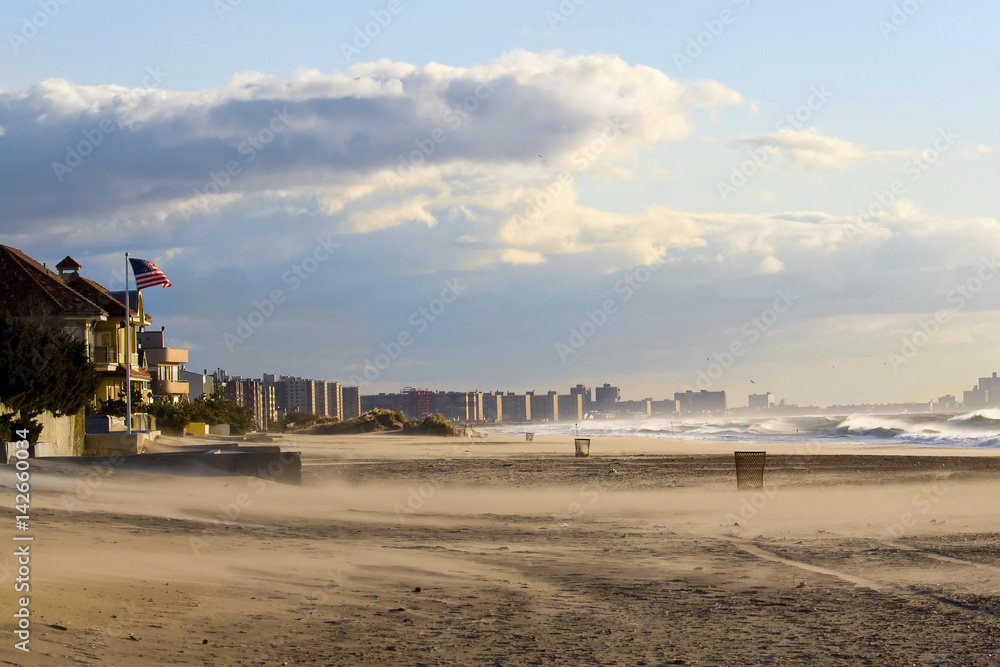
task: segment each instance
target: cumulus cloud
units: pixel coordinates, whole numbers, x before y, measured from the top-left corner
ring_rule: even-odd
[[[831,169],[842,169],[862,161],[890,157],[904,157],[912,154],[912,151],[876,151],[868,150],[852,142],[825,134],[814,128],[799,130],[785,129],[767,134],[741,138],[731,143],[739,147],[751,147],[765,150],[772,154],[788,158],[796,168],[806,170]]]
[[[537,177],[566,170],[573,174],[599,165],[606,180],[629,178],[631,172],[603,161],[630,154],[640,145],[681,139],[693,133],[692,112],[741,103],[739,94],[713,81],[678,82],[659,71],[606,55],[570,56],[515,51],[490,62],[461,69],[434,63],[422,67],[384,60],[356,65],[345,72],[326,73],[304,68],[287,79],[254,72],[240,73],[222,88],[194,91],[131,89],[116,85],[83,86],[52,78],[22,91],[0,93],[0,123],[7,131],[5,151],[0,158],[0,202],[11,225],[23,228],[45,222],[121,217],[189,222],[193,216],[216,213],[253,200],[263,208],[278,201],[338,217],[346,230],[365,232],[414,221],[430,225],[441,198],[468,199],[480,185],[487,200],[511,185],[486,174],[513,166]],[[403,202],[398,194],[422,189]]]

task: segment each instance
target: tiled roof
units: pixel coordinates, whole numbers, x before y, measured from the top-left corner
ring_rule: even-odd
[[[106,317],[109,313],[99,305],[70,287],[56,274],[15,248],[0,245],[0,310],[19,316],[48,315],[66,317]],[[124,317],[124,305],[120,313]]]
[[[104,308],[112,318],[124,318],[125,313],[124,296],[124,291],[112,292],[95,282],[77,275],[68,282],[69,286],[83,296]],[[138,315],[138,292],[130,289],[129,304],[130,310],[134,315]],[[151,323],[151,318],[147,315],[145,319]]]

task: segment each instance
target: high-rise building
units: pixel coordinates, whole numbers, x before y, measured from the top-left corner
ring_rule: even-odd
[[[679,406],[680,412],[684,414],[697,413],[724,413],[726,409],[726,399],[724,391],[711,391],[703,390],[695,392],[689,390],[683,393],[679,392],[674,394],[674,398],[679,402]]]
[[[595,409],[600,410],[609,411],[614,409],[615,405],[620,399],[620,388],[606,383],[603,386],[595,388],[595,396],[594,405]]]
[[[570,395],[578,395],[582,396],[582,404],[584,412],[591,410],[593,406],[592,392],[591,388],[582,384],[578,384],[570,389]]]
[[[1000,407],[1000,378],[998,378],[997,373],[993,372],[991,377],[979,378],[979,390],[988,392],[986,400],[989,407]]]
[[[483,415],[483,419],[488,422],[497,423],[504,421],[503,404],[503,397],[506,392],[490,392],[482,395]]]
[[[524,422],[531,421],[532,415],[531,394],[525,394],[521,395],[510,393],[505,393],[502,397],[502,413],[504,422]]]
[[[362,414],[361,409],[361,392],[360,387],[356,386],[346,387],[342,387],[343,409],[343,420],[358,418]]]
[[[337,382],[326,382],[326,398],[327,416],[343,420],[344,418],[343,393],[343,389],[341,384]]]
[[[750,394],[748,397],[748,407],[751,409],[765,410],[774,407],[774,400],[773,395],[770,391],[765,394]]]
[[[542,395],[538,395],[533,392],[529,392],[530,400],[530,421],[559,421],[558,393],[554,391],[550,391],[546,394]]]
[[[571,393],[567,395],[558,395],[558,402],[559,420],[566,421],[578,422],[583,420],[585,412],[584,407],[585,393],[573,393],[571,388]]]

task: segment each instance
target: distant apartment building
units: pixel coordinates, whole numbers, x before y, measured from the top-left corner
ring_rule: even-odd
[[[971,390],[963,392],[963,407],[966,409],[979,409],[989,407],[989,396],[987,391],[977,386]]]
[[[765,410],[772,408],[774,405],[774,400],[773,395],[770,391],[764,394],[750,394],[748,397],[748,406],[750,409]]]
[[[528,392],[530,408],[530,415],[529,420],[537,422],[550,421],[559,421],[559,415],[558,396],[556,391],[550,391],[543,395],[539,395],[532,392]]]
[[[362,414],[361,409],[361,388],[357,386],[346,387],[345,385],[342,389],[343,407],[343,419],[345,420],[358,418]]]
[[[591,388],[582,384],[578,384],[570,389],[570,395],[580,395],[582,398],[582,405],[584,412],[590,411],[593,407],[593,401]]]
[[[213,376],[208,374],[206,369],[200,374],[187,370],[182,366],[178,372],[178,376],[180,380],[188,383],[188,394],[189,400],[194,400],[203,395],[211,396],[214,393],[215,385]]]
[[[341,384],[337,382],[326,382],[325,386],[326,394],[326,406],[327,412],[325,416],[336,418],[342,420],[344,419],[343,392],[343,388]]]
[[[532,420],[532,407],[530,394],[524,394],[520,395],[511,393],[504,393],[502,396],[502,410],[504,422],[526,422]]]
[[[315,381],[299,377],[287,376],[280,376],[274,383],[276,402],[279,414],[284,415],[294,412],[299,412],[311,414],[317,414],[317,386]]]
[[[485,420],[484,416],[483,393],[478,391],[474,391],[472,392],[468,392],[469,410],[469,421],[481,422]]]
[[[225,384],[223,391],[224,398],[238,403],[249,411],[255,428],[260,431],[273,430],[277,428],[278,418],[275,397],[275,388],[253,379],[235,378],[230,378]]]
[[[430,393],[429,413],[441,414],[449,420],[463,422],[479,421],[482,410],[482,394],[478,392],[455,392],[442,391]]]
[[[978,390],[982,391],[986,391],[987,395],[986,399],[988,407],[1000,407],[1000,378],[998,378],[997,373],[993,372],[991,377],[979,378]]]
[[[703,390],[695,392],[689,390],[685,392],[676,392],[673,397],[679,402],[679,411],[683,414],[724,413],[726,409],[726,397],[724,391],[711,391]]]
[[[585,415],[584,402],[585,395],[582,393],[571,393],[564,395],[558,395],[557,399],[558,403],[559,419],[562,421],[567,421],[578,422],[583,420]]]
[[[676,399],[653,400],[650,407],[652,416],[671,416],[679,413],[679,401]]]
[[[614,414],[622,417],[637,418],[643,418],[652,416],[652,399],[646,397],[646,399],[622,401],[616,403],[613,410]]]
[[[595,388],[594,408],[601,411],[614,411],[616,403],[620,400],[620,388],[606,383],[603,386]]]
[[[487,422],[496,423],[502,422],[504,418],[503,409],[503,398],[504,392],[490,392],[482,394],[483,420]]]
[[[933,406],[933,410],[946,411],[956,410],[958,407],[958,401],[954,395],[945,395],[938,398]]]

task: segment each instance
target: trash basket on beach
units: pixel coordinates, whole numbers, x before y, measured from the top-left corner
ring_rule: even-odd
[[[533,441],[534,434],[532,433],[527,433],[525,434],[526,438],[526,441]]]
[[[575,441],[575,457],[589,457],[590,439],[578,438]]]
[[[760,451],[738,451],[734,453],[738,488],[762,488],[763,486],[766,452]]]

